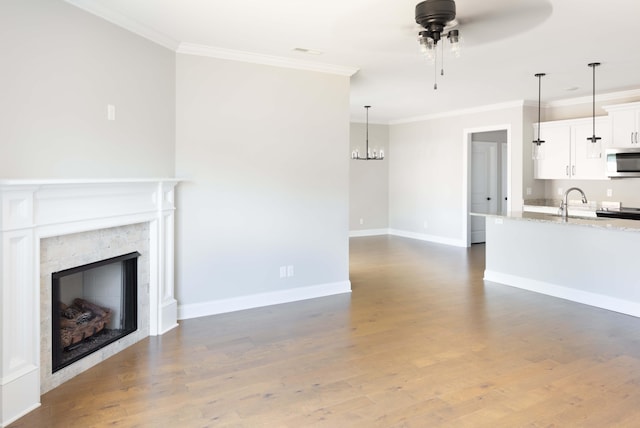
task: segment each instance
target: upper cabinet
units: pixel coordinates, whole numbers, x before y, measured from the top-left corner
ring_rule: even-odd
[[[616,105],[605,106],[603,107],[609,114],[611,120],[612,134],[612,147],[640,147],[640,137],[639,133],[640,129],[640,102],[631,103]]]
[[[588,158],[588,150],[590,142],[587,138],[593,135],[593,118],[581,118],[583,119],[567,120],[540,123],[540,136],[546,142],[542,144],[543,158],[534,162],[534,178],[541,179],[607,179],[605,156],[603,152],[599,158]],[[603,151],[610,146],[610,122],[608,117],[596,117],[596,135],[602,138],[601,145]],[[537,139],[537,124],[534,124],[534,133]]]

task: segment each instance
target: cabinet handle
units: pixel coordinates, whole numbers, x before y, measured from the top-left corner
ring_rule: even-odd
[[[631,144],[634,144],[634,134],[636,133],[632,132],[631,133],[630,138]]]
[[[572,176],[575,176],[576,172],[575,169],[575,165],[573,165],[572,168]]]
[[[636,130],[635,135],[635,144],[638,144],[638,133]]]
[[[569,165],[567,165],[566,168],[566,176],[569,176]]]

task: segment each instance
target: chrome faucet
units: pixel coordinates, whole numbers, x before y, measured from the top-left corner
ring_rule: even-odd
[[[582,197],[582,203],[585,204],[588,202],[585,194],[580,188],[574,187],[570,187],[572,188],[567,189],[564,193],[563,199],[560,206],[560,214],[565,221],[568,217],[568,194],[572,191],[577,191],[581,193]]]

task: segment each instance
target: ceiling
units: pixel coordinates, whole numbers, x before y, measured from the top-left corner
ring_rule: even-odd
[[[351,78],[351,117],[353,121],[364,121],[364,104],[371,105],[370,123],[387,123],[450,111],[521,100],[537,100],[538,81],[533,74],[541,72],[548,74],[542,80],[542,101],[590,96],[592,92],[592,71],[586,64],[597,61],[603,64],[596,69],[597,94],[640,88],[640,55],[635,45],[640,39],[640,2],[629,0],[455,0],[463,45],[460,58],[445,56],[445,76],[438,78],[438,89],[434,91],[434,65],[419,53],[416,37],[419,28],[414,20],[414,10],[417,0],[244,0],[66,0],[174,49],[185,43],[359,69]],[[296,48],[321,51],[320,55],[298,52]]]

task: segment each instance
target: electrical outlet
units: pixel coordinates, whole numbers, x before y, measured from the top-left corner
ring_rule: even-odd
[[[287,277],[293,277],[294,275],[294,266],[292,265],[288,265],[287,267],[286,274],[287,272]]]
[[[606,196],[608,197],[612,197],[613,195],[613,190],[611,189],[607,189],[606,192]]]
[[[557,190],[557,194],[561,196],[563,195],[563,188],[558,188]]]
[[[359,224],[362,225],[364,224],[364,219],[362,218],[359,219]]]
[[[280,278],[284,278],[287,277],[287,266],[280,266]]]
[[[532,189],[529,187],[527,187],[526,190],[526,195],[532,195]]]
[[[426,219],[423,223],[423,225],[424,229],[428,229],[428,222]]]

